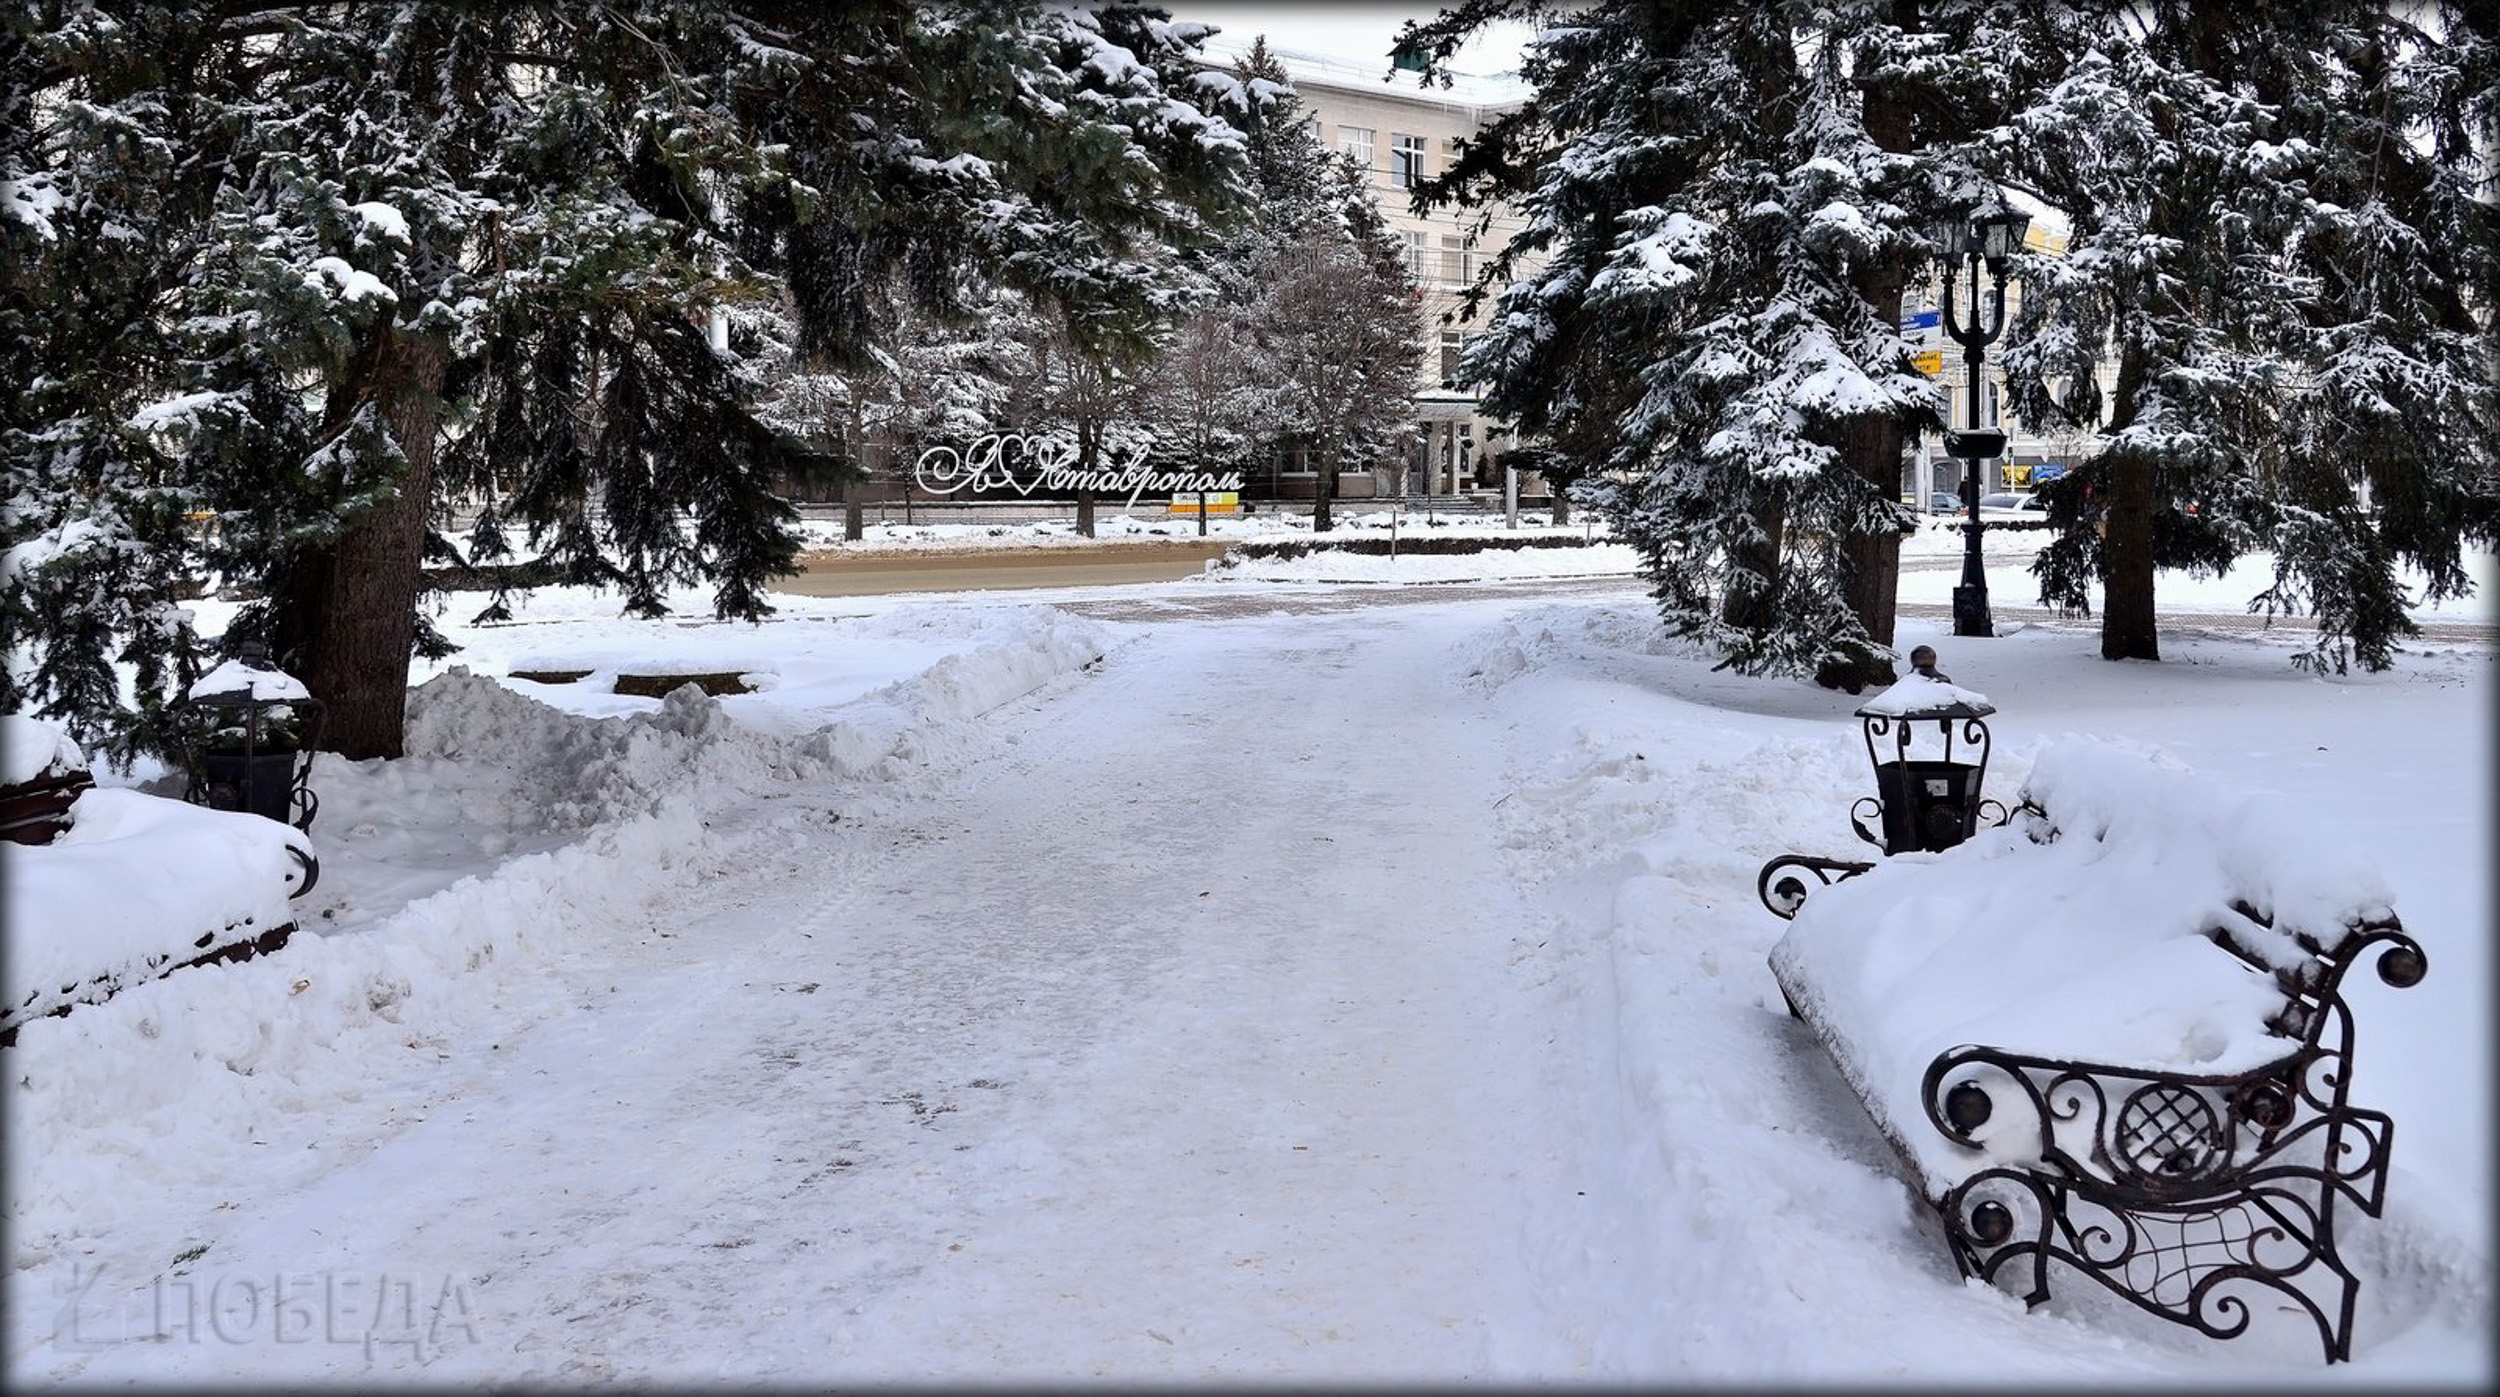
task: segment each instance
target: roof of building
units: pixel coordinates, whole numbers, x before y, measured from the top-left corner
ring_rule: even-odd
[[[1414,73],[1393,70],[1385,53],[1375,65],[1300,50],[1276,43],[1271,36],[1268,47],[1298,86],[1316,86],[1478,112],[1518,106],[1532,94],[1532,87],[1514,72],[1490,74],[1452,74],[1451,85],[1445,88],[1436,80],[1424,85]],[[1249,49],[1251,37],[1235,38],[1228,34],[1209,38],[1203,51],[1224,64]]]

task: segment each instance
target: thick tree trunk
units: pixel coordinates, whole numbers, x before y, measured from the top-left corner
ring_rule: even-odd
[[[1840,541],[1843,600],[1869,638],[1879,646],[1891,646],[1895,631],[1901,533],[1888,527],[1878,531],[1845,535]],[[1858,416],[1846,425],[1839,446],[1847,468],[1887,498],[1897,492],[1905,435],[1902,424],[1889,416]],[[1863,115],[1869,138],[1884,151],[1904,154],[1913,148],[1912,103],[1896,86],[1878,83],[1865,88]],[[1907,254],[1899,252],[1886,259],[1861,265],[1852,271],[1851,282],[1880,325],[1898,325],[1908,275]],[[1868,685],[1891,684],[1897,678],[1892,664],[1873,652],[1851,661],[1826,665],[1817,673],[1817,683],[1855,693]],[[1917,24],[1915,0],[1896,0],[1894,20],[1914,30]]]
[[[2101,504],[2102,658],[2159,660],[2155,607],[2154,460],[2137,450],[2106,453],[2099,461]],[[2130,342],[2122,349],[2112,397],[2111,432],[2131,426],[2138,416],[2145,376],[2142,352]]]
[[[1570,504],[1567,492],[1567,483],[1548,474],[1548,486],[1551,497],[1551,520],[1554,525],[1561,526],[1570,524]]]
[[[2103,459],[2108,492],[2105,517],[2101,653],[2104,659],[2160,660],[2155,597],[2153,460],[2138,451],[2115,452]]]
[[[856,473],[845,480],[843,485],[842,500],[844,512],[844,536],[847,541],[861,541],[864,537],[863,479]]]
[[[1895,635],[1901,534],[1893,530],[1847,534],[1840,541],[1843,600],[1873,643],[1890,647]],[[1845,431],[1841,450],[1852,471],[1889,494],[1897,477],[1905,433],[1891,418],[1860,417]],[[1854,693],[1872,685],[1890,685],[1898,677],[1891,662],[1871,652],[1852,661],[1826,664],[1818,669],[1816,683]],[[1892,310],[1879,312],[1897,319],[1899,298],[1897,287],[1891,297]]]
[[[281,599],[281,653],[298,653],[298,676],[327,707],[320,747],[353,759],[402,756],[408,673],[415,637],[415,606],[422,587],[422,552],[438,433],[446,355],[441,345],[394,335],[376,372],[382,416],[408,464],[395,497],[329,547],[303,559]]]

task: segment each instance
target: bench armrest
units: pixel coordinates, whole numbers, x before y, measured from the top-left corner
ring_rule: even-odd
[[[2320,954],[2318,975],[2290,998],[2280,1022],[2286,1032],[2281,1056],[2234,1072],[2199,1074],[2025,1055],[1982,1045],[1961,1045],[1934,1058],[1922,1080],[1920,1097],[1930,1124],[1953,1143],[2001,1161],[2039,1167],[2147,1206],[2173,1205],[2240,1191],[2265,1178],[2296,1174],[2334,1186],[2374,1217],[2383,1201],[2391,1122],[2384,1115],[2352,1107],[2347,1100],[2353,1017],[2339,994],[2343,975],[2375,948],[2379,976],[2400,989],[2419,981],[2427,964],[2419,947],[2390,920],[2356,927],[2331,953]]]

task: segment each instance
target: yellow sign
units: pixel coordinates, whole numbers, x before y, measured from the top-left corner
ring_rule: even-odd
[[[1204,512],[1208,515],[1230,515],[1239,513],[1238,492],[1219,492],[1209,491],[1203,497],[1205,503]],[[1196,495],[1175,495],[1170,502],[1167,513],[1174,515],[1197,516],[1200,511],[1200,497]]]
[[[2020,490],[2031,488],[2032,467],[2024,464],[2008,463],[2005,470],[2006,483],[2009,489]]]
[[[1914,353],[1914,363],[1919,372],[1931,375],[1940,374],[1943,369],[1943,358],[1941,350],[1925,350]]]

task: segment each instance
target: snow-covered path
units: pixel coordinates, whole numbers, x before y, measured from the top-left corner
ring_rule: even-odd
[[[199,1346],[188,1355],[232,1376],[608,1377],[1165,1375],[1446,1377],[1552,1366],[1551,1355],[1502,1352],[1494,1331],[1524,1308],[1521,1145],[1532,1139],[1531,1068],[1500,988],[1518,918],[1482,813],[1498,798],[1489,740],[1382,740],[1489,721],[1447,683],[1447,629],[1409,624],[1297,626],[1286,620],[1237,623],[1175,664],[1152,633],[1114,650],[1094,679],[995,714],[996,753],[897,822],[768,819],[755,811],[755,881],[692,888],[631,965],[573,965],[583,1009],[483,1053],[373,1149],[239,1201],[204,1269],[252,1275],[318,1273],[411,1278],[422,1302],[460,1285],[432,1348],[248,1342]],[[82,1377],[164,1370],[142,1343],[99,1353]]]

